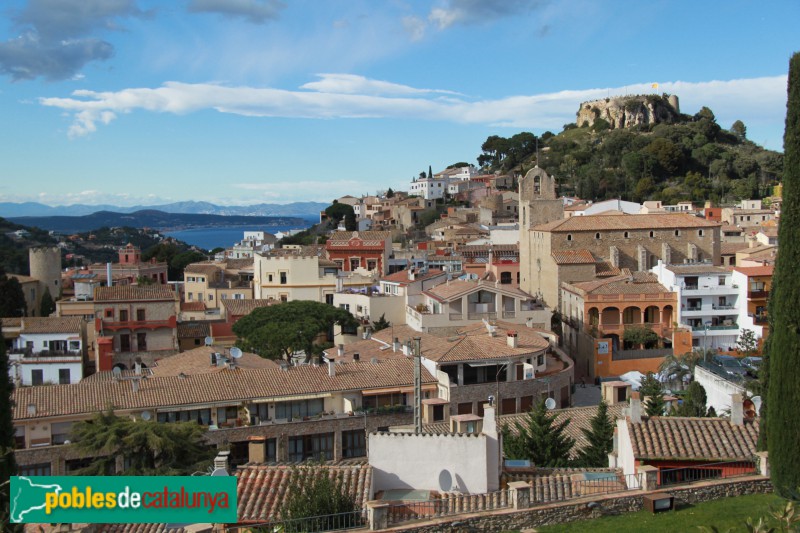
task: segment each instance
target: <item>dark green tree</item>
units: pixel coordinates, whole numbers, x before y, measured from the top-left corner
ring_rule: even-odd
[[[332,205],[325,209],[325,213],[334,226],[336,226],[344,219],[347,226],[348,220],[348,216],[351,217],[351,223],[355,223],[355,215],[353,206],[344,203],[334,202]],[[353,231],[356,229],[351,229],[347,231]]]
[[[427,175],[428,179],[432,179],[433,177],[432,168],[429,164],[428,174]]]
[[[9,374],[9,362],[6,350],[5,341],[0,332],[0,531],[21,531],[21,527],[10,523],[10,508],[9,487],[8,483],[11,476],[17,475],[17,467],[14,454],[13,402],[12,398],[14,386]]]
[[[626,344],[637,346],[649,347],[657,343],[659,338],[657,333],[648,327],[642,327],[635,326],[626,328],[623,334],[623,339]]]
[[[78,471],[78,475],[107,475],[116,473],[116,457],[122,457],[126,465],[124,475],[190,475],[195,472],[204,470],[210,465],[215,451],[204,442],[205,429],[195,422],[165,423],[154,421],[134,420],[127,416],[119,417],[110,409],[96,414],[89,420],[77,422],[73,427],[70,438],[77,449],[94,457],[90,465]]]
[[[642,380],[639,390],[642,397],[646,398],[645,407],[645,413],[649,416],[663,416],[666,408],[666,403],[663,396],[664,393],[662,384],[652,372],[648,372],[646,376]]]
[[[260,308],[237,321],[232,330],[238,337],[237,345],[246,351],[250,351],[269,359],[283,359],[288,361],[295,352],[304,351],[307,363],[320,349],[320,338],[331,334],[334,326],[354,327],[359,324],[348,311],[315,301],[296,300],[276,305]]]
[[[2,269],[0,269],[0,317],[20,317],[26,314],[27,306],[22,288],[18,280],[12,277],[8,277]]]
[[[391,324],[385,317],[385,313],[380,316],[380,317],[377,321],[373,321],[372,324],[373,331],[379,331],[387,328],[391,326]]]
[[[672,416],[693,417],[703,417],[707,416],[707,405],[706,407],[707,397],[706,392],[703,386],[697,382],[691,382],[687,388],[682,402],[678,407],[673,409]]]
[[[156,282],[153,278],[141,275],[137,277],[136,281],[136,285],[141,286],[145,286],[154,285]]]
[[[608,413],[608,405],[602,400],[598,407],[597,412],[590,422],[590,428],[581,428],[588,441],[589,445],[579,452],[578,463],[583,467],[608,467],[608,454],[613,450],[613,438],[615,425]]]
[[[346,490],[342,478],[338,476],[332,478],[327,470],[313,464],[309,466],[298,467],[291,473],[291,480],[286,488],[286,498],[280,510],[280,519],[288,522],[283,525],[283,532],[317,531],[326,531],[334,529],[342,529],[349,525],[356,526],[355,516],[343,514],[360,510],[355,496]],[[335,517],[330,515],[340,515]]]
[[[575,443],[574,439],[565,433],[565,429],[572,421],[568,418],[560,422],[556,422],[556,415],[549,412],[545,405],[544,401],[540,401],[527,413],[523,422],[515,422],[515,433],[507,426],[502,427],[504,455],[510,459],[529,459],[533,465],[543,467],[563,467],[569,463],[571,451]]]
[[[42,317],[49,317],[56,309],[55,303],[48,287],[46,287],[42,295],[40,303],[39,315]]]
[[[740,120],[736,120],[731,127],[730,131],[736,136],[739,141],[744,141],[746,138],[746,127],[744,123]]]
[[[390,187],[386,192],[386,198],[393,198],[395,194],[392,188]]]
[[[785,159],[784,164],[783,195],[784,204],[779,231],[781,249],[776,262],[768,307],[768,318],[770,323],[769,364],[769,415],[767,431],[772,483],[777,493],[785,497],[795,494],[800,484],[800,456],[797,452],[800,433],[800,367],[800,281],[797,277],[796,267],[800,262],[800,53],[795,53],[789,62],[787,113],[784,140]]]
[[[753,331],[749,329],[743,329],[737,340],[737,346],[740,352],[747,356],[751,356],[758,352],[758,339]]]

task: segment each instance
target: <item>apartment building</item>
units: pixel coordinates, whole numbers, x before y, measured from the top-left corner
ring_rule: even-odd
[[[246,259],[228,259],[224,261],[203,262],[190,264],[184,269],[184,283],[183,294],[184,302],[201,302],[207,314],[219,314],[223,300],[236,300],[253,299],[254,260]]]
[[[752,330],[760,338],[766,338],[769,334],[769,326],[767,310],[769,297],[772,286],[772,277],[775,265],[766,265],[751,267],[735,267],[732,272],[732,283],[739,287],[740,293],[739,299],[743,303],[739,307],[739,313],[737,321],[741,328]]]
[[[334,262],[341,271],[348,272],[353,272],[359,269],[363,269],[375,275],[381,276],[388,273],[388,266],[392,248],[392,242],[391,233],[386,231],[373,231],[359,232],[337,231],[332,234],[324,246],[329,260]]]
[[[59,383],[64,384],[77,383],[84,375],[83,368],[86,345],[86,321],[79,317],[22,317],[22,318],[1,318],[3,338],[8,342],[9,374],[16,385],[27,386]]]

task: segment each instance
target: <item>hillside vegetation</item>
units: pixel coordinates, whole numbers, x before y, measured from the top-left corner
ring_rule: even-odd
[[[762,148],[746,138],[746,125],[738,120],[726,130],[718,124],[712,111],[704,106],[696,115],[679,114],[673,123],[641,124],[629,128],[613,129],[609,123],[600,117],[591,125],[567,124],[559,135],[546,131],[540,138],[529,132],[521,132],[509,138],[490,136],[482,146],[478,161],[487,171],[511,172],[523,174],[537,163],[537,143],[538,147],[538,165],[556,177],[560,194],[577,196],[591,200],[618,198],[631,201],[658,200],[670,205],[681,201],[727,203],[746,198],[763,198],[772,195],[772,186],[780,182],[783,169],[783,154]]]

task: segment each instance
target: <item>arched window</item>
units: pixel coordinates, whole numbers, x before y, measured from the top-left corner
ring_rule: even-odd
[[[597,232],[595,235],[595,239],[598,240],[602,237],[601,236],[600,232]]]
[[[654,238],[655,237],[655,233],[654,231],[650,231],[649,234],[650,238]]]
[[[567,236],[567,241],[572,241],[572,236],[573,235],[569,234]]]
[[[625,231],[623,235],[625,239],[629,238],[629,232],[627,231]]]

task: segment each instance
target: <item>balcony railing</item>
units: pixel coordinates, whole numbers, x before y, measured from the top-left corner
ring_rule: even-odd
[[[468,320],[479,320],[483,319],[492,320],[497,319],[497,312],[474,313],[470,312],[468,315]]]
[[[768,298],[769,296],[769,291],[765,290],[761,290],[757,291],[748,291],[748,298],[753,299]]]
[[[113,331],[124,329],[131,329],[129,330],[142,329],[176,328],[176,317],[170,317],[165,320],[138,320],[116,321],[105,319],[98,319],[97,330],[103,329]]]
[[[738,330],[739,326],[736,324],[729,325],[723,325],[707,326],[709,327],[703,326],[693,326],[691,331],[702,331],[709,330],[707,331],[727,330]]]
[[[726,304],[724,305],[712,305],[712,309],[715,310],[732,310],[736,309],[736,305]]]
[[[15,349],[8,352],[11,354],[20,354],[26,357],[30,357],[35,358],[40,357],[44,358],[51,357],[80,357],[82,353],[78,351],[62,350],[42,350],[38,352],[25,349]]]

